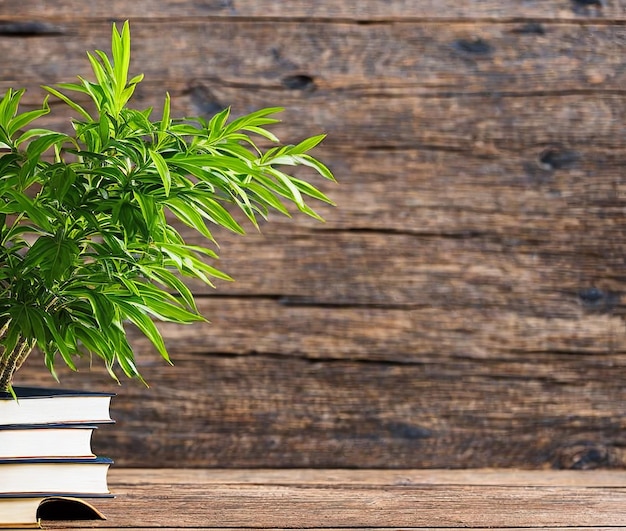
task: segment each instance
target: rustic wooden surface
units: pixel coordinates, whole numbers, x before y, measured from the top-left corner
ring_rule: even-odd
[[[552,0],[548,2],[533,0],[522,2],[501,2],[497,0],[427,0],[394,0],[382,3],[371,0],[365,0],[356,6],[348,2],[332,0],[319,0],[313,4],[305,0],[291,0],[287,3],[279,4],[270,0],[207,0],[191,3],[184,0],[138,0],[130,4],[122,0],[112,0],[106,4],[98,3],[87,4],[79,0],[65,0],[55,5],[43,4],[36,0],[25,0],[18,2],[11,0],[4,4],[3,20],[15,20],[45,23],[60,20],[69,23],[91,17],[110,19],[136,17],[155,19],[172,19],[175,24],[179,19],[197,17],[208,18],[213,17],[232,18],[237,17],[272,18],[283,20],[288,18],[334,20],[366,21],[441,20],[461,19],[468,20],[495,19],[514,20],[528,18],[532,20],[584,20],[588,19],[609,20],[623,20],[626,16],[626,3],[622,0]]]
[[[615,471],[570,472],[474,470],[470,471],[412,470],[387,471],[373,470],[266,470],[112,469],[109,484],[118,497],[112,500],[98,500],[96,505],[107,517],[107,521],[71,522],[43,521],[44,527],[54,529],[120,528],[263,529],[391,529],[395,528],[490,529],[582,529],[623,528],[626,518],[626,474]]]
[[[152,389],[128,383],[117,389],[99,372],[63,376],[64,386],[111,388],[119,392],[112,409],[118,425],[101,429],[95,440],[98,452],[112,456],[120,466],[269,467],[470,467],[577,468],[622,467],[626,464],[624,417],[626,366],[625,290],[626,240],[626,125],[625,84],[626,2],[619,0],[379,2],[250,2],[228,1],[42,2],[6,0],[0,8],[1,88],[28,86],[27,105],[33,106],[43,97],[38,85],[69,81],[87,69],[85,50],[108,47],[111,19],[131,19],[135,70],[148,78],[137,93],[137,107],[160,107],[165,90],[171,92],[175,114],[210,114],[230,104],[235,114],[276,103],[287,107],[277,133],[288,142],[325,131],[330,136],[317,153],[335,172],[341,184],[323,186],[339,207],[321,209],[328,222],[276,219],[242,239],[221,233],[221,267],[237,279],[212,291],[194,285],[211,325],[188,328],[162,326],[176,366],[167,369],[140,337],[136,342],[137,358]],[[52,382],[33,359],[21,373],[24,382]],[[46,125],[65,127],[67,116],[57,104]]]

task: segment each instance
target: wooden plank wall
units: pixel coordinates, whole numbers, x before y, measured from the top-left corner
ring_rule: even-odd
[[[287,108],[277,134],[290,143],[308,135],[328,132],[328,141],[316,152],[335,172],[341,184],[323,186],[339,206],[322,210],[328,221],[322,225],[303,218],[278,219],[242,240],[223,234],[220,266],[238,280],[209,291],[195,287],[211,324],[184,328],[162,326],[176,366],[168,369],[139,337],[136,342],[137,356],[151,389],[127,382],[117,388],[98,370],[63,377],[64,386],[117,390],[113,411],[118,423],[97,433],[97,451],[114,457],[120,466],[326,467],[482,467],[573,468],[622,467],[626,461],[626,332],[625,327],[626,163],[626,0],[537,0],[503,2],[470,0],[251,1],[113,0],[109,2],[6,0],[0,6],[0,88],[27,86],[31,106],[43,96],[37,85],[68,81],[87,69],[85,50],[108,47],[111,20],[131,19],[135,71],[147,74],[135,105],[160,107],[165,89],[172,93],[174,113],[208,115],[230,104],[235,114],[278,104]],[[22,382],[51,383],[36,359],[21,374]],[[66,117],[57,105],[47,124],[59,126]]]

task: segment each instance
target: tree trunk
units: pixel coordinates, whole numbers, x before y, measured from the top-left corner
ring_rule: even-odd
[[[32,340],[28,340],[20,337],[15,346],[9,353],[4,346],[0,346],[0,392],[7,392],[11,389],[14,376],[16,372],[22,365],[34,348],[35,342]],[[3,339],[7,333],[11,322],[4,325],[0,331],[0,339]]]

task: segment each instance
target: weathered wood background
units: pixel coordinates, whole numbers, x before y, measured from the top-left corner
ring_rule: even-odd
[[[44,96],[38,85],[69,81],[88,71],[85,50],[108,48],[111,20],[131,19],[135,71],[147,74],[135,105],[160,107],[165,89],[171,93],[176,115],[210,114],[231,105],[235,114],[278,104],[287,108],[276,134],[289,143],[325,131],[329,138],[316,153],[333,169],[341,184],[323,186],[339,207],[321,209],[328,221],[322,225],[298,216],[292,221],[277,219],[242,240],[223,234],[220,266],[238,280],[212,291],[196,288],[211,325],[188,327],[162,326],[176,366],[168,369],[139,337],[136,342],[138,359],[151,389],[127,382],[117,388],[99,371],[63,376],[64,386],[115,389],[115,426],[101,429],[95,440],[98,452],[114,457],[120,466],[321,467],[622,467],[626,462],[626,334],[625,322],[626,257],[626,0],[537,0],[504,2],[469,0],[252,1],[112,0],[108,2],[5,0],[0,3],[0,88],[27,86],[30,106]],[[52,383],[37,359],[21,372],[22,382]],[[57,104],[47,124],[61,127],[68,114]]]

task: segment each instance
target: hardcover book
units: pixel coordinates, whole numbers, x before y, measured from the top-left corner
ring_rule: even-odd
[[[112,460],[102,457],[83,459],[76,458],[62,459],[54,458],[16,459],[0,459],[0,494],[39,493],[66,493],[70,492],[76,494],[108,494],[107,479],[107,472]]]
[[[0,529],[41,528],[40,519],[61,520],[82,520],[105,519],[101,512],[83,499],[75,498],[68,494],[67,496],[53,495],[48,496],[42,495],[0,495]],[[95,497],[112,497],[112,495],[94,496]]]
[[[56,513],[56,519],[92,519],[103,517],[82,498],[111,497],[107,483],[107,473],[112,460],[95,456],[91,448],[91,437],[98,424],[111,423],[109,410],[112,393],[15,387],[16,399],[10,394],[0,392],[0,528],[39,527],[39,518],[54,518],[51,514]]]
[[[0,425],[33,424],[105,423],[112,423],[109,410],[112,393],[100,393],[96,392],[20,387],[15,387],[14,390],[17,396],[17,401],[8,393],[0,391]]]
[[[0,459],[45,457],[50,458],[67,458],[72,457],[95,458],[91,448],[91,440],[93,432],[98,428],[94,425],[70,424],[63,425],[46,424],[42,425],[0,425]]]

